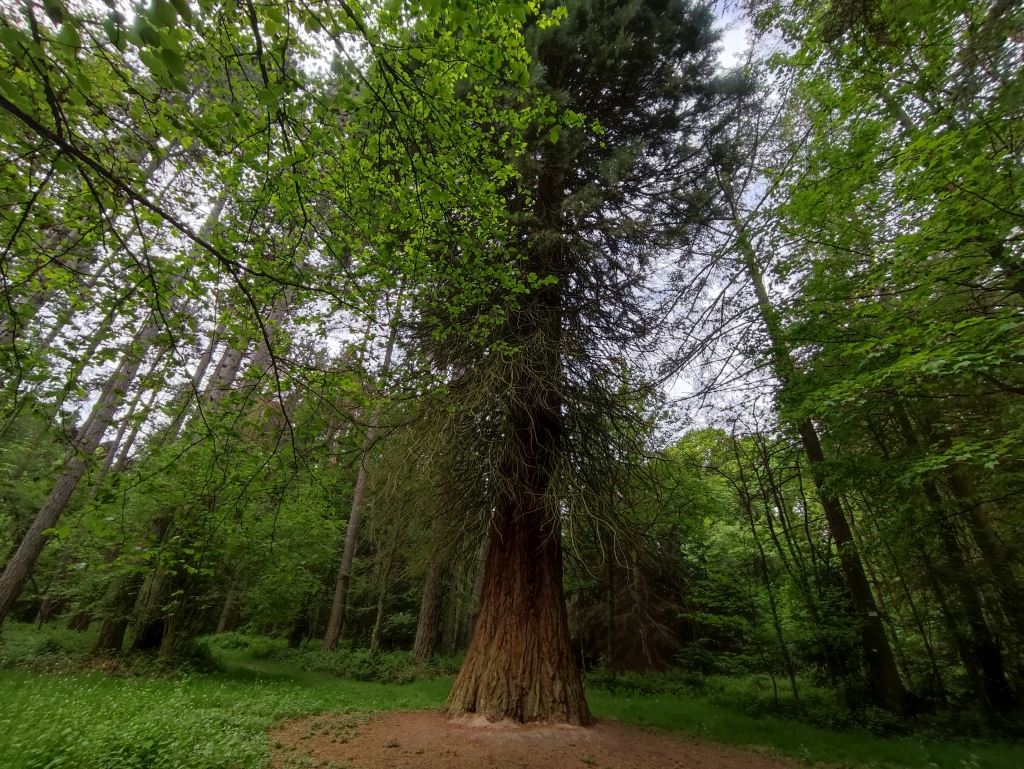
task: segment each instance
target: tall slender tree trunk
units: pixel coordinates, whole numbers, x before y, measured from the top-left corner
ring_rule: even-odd
[[[200,387],[211,362],[220,338],[226,332],[226,325],[218,324],[212,333],[206,347],[200,356],[195,369],[179,405],[177,412],[166,432],[168,440],[175,440],[189,414],[194,395],[200,393]]]
[[[948,693],[935,653],[931,637],[915,601],[913,593],[897,558],[888,543],[882,539],[903,593],[906,599],[919,632],[931,665],[932,671],[936,684],[943,699],[948,701]]]
[[[218,622],[216,633],[220,633],[229,632],[234,629],[234,619],[237,612],[237,594],[234,587],[230,587],[226,595],[225,600]]]
[[[993,578],[992,584],[1013,629],[1024,642],[1024,594],[1010,564],[1009,553],[994,528],[983,503],[978,499],[974,482],[960,470],[951,473],[949,480],[950,489],[957,500],[966,507],[966,520],[973,539],[981,555],[986,568]]]
[[[369,453],[375,443],[380,410],[376,408],[371,418],[357,476],[346,534],[343,552],[337,576],[331,611],[322,648],[324,652],[334,651],[340,640],[346,606],[348,588],[356,546],[358,527],[360,522],[366,486],[369,475]],[[389,371],[394,347],[397,340],[398,323],[393,321],[382,367],[382,376],[386,376]]]
[[[884,708],[899,715],[907,715],[909,711],[906,690],[902,681],[883,620],[879,612],[846,516],[839,499],[827,486],[821,472],[825,459],[817,430],[809,419],[800,423],[797,427],[827,522],[838,552],[843,573],[855,611],[862,628],[863,646],[876,701]],[[760,314],[768,332],[774,369],[781,382],[789,382],[795,377],[796,370],[788,350],[784,344],[774,308],[771,304],[753,246],[734,199],[731,183],[726,176],[721,186],[732,211],[738,246],[744,259],[746,269],[754,287]]]
[[[948,517],[942,496],[933,480],[927,478],[922,484],[924,495],[936,519],[934,526],[946,561],[946,567],[943,571],[944,581],[952,586],[958,599],[969,632],[965,634],[958,619],[949,607],[936,570],[923,544],[918,545],[947,625],[979,699],[992,720],[997,721],[996,711],[1008,711],[1017,705],[1017,700],[1007,681],[1001,652],[992,635],[984,616],[981,597],[972,579],[952,522]],[[904,441],[911,448],[919,448],[918,436],[906,411],[901,404],[897,404],[894,413]]]
[[[1017,700],[1007,681],[1001,652],[992,635],[984,616],[981,598],[969,574],[968,567],[950,521],[946,520],[938,491],[931,482],[925,482],[925,493],[935,513],[939,518],[936,528],[946,561],[945,579],[954,589],[969,630],[969,641],[957,639],[961,654],[969,673],[973,667],[977,672],[973,674],[976,679],[980,672],[980,683],[983,690],[982,703],[1003,713],[1016,707]],[[961,634],[956,618],[951,614],[947,620],[952,622],[955,634]]]
[[[974,692],[983,709],[990,720],[996,720],[998,715],[988,695],[988,686],[972,639],[963,630],[960,623],[947,599],[945,591],[938,577],[938,571],[922,542],[918,541],[917,546],[925,566],[925,571],[939,606],[940,613],[961,659]]]
[[[433,655],[438,629],[442,600],[443,577],[444,571],[443,564],[438,560],[432,559],[427,568],[417,627],[417,632],[413,650],[413,659],[420,662],[425,662]]]
[[[616,637],[617,633],[616,610],[616,600],[614,538],[614,534],[611,534],[611,541],[607,543],[605,555],[605,578],[607,622],[606,654],[608,663],[613,673],[617,671],[616,662]]]
[[[211,403],[217,404],[231,388],[238,374],[247,349],[233,346],[229,343],[223,351],[216,367],[204,391],[205,398]]]
[[[819,472],[814,477],[823,509],[839,555],[840,563],[854,607],[861,624],[866,658],[876,698],[883,707],[897,714],[906,715],[909,711],[905,690],[882,618],[879,612],[847,519],[839,501],[824,485]],[[798,427],[812,469],[825,461],[816,429],[808,420]]]
[[[56,526],[79,482],[87,470],[90,459],[98,447],[104,434],[121,404],[128,388],[135,378],[149,342],[158,333],[158,327],[151,323],[140,334],[132,346],[125,353],[118,367],[106,382],[97,401],[74,444],[74,453],[65,464],[64,470],[0,578],[0,626],[9,613],[44,547],[48,536],[47,532]]]
[[[741,501],[745,510],[752,537],[757,549],[760,571],[768,600],[775,632],[795,701],[799,702],[799,693],[795,675],[796,668],[785,639],[776,601],[775,592],[768,566],[768,560],[761,540],[756,529],[754,509],[740,455],[738,443],[734,436],[731,442],[740,475],[741,491]]]
[[[143,407],[141,417],[134,420],[131,431],[120,447],[116,461],[111,469],[115,474],[120,473],[125,469],[129,458],[132,447],[137,439],[142,426],[147,419],[152,410],[159,395],[159,390],[155,388],[151,393],[150,397]]]
[[[346,534],[343,552],[337,576],[332,606],[322,647],[323,652],[335,651],[340,640],[346,605],[348,588],[356,547],[357,533],[362,511],[363,499],[368,478],[367,464],[369,459],[368,454],[364,451],[358,472]],[[375,438],[376,419],[373,418],[368,433],[368,444]]]
[[[379,650],[382,626],[386,599],[386,588],[382,587],[378,594],[375,621],[371,636],[370,651],[375,652]]]
[[[120,421],[117,432],[104,459],[103,463],[90,491],[90,498],[94,498],[107,474],[113,469],[116,473],[123,469],[124,463],[121,458],[125,458],[138,434],[142,422],[148,415],[151,407],[160,391],[155,387],[147,404],[143,407],[141,417],[138,421],[133,419],[142,397],[144,390],[140,382],[135,395],[127,408],[125,415]],[[163,358],[165,350],[160,350],[143,380],[150,377],[155,373]],[[125,433],[130,423],[133,427],[125,441]]]

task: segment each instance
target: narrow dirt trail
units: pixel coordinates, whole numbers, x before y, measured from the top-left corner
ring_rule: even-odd
[[[649,732],[602,719],[589,728],[539,724],[522,725],[505,722],[491,725],[482,718],[448,721],[441,712],[386,713],[368,720],[347,716],[318,716],[287,722],[270,734],[275,769],[297,766],[331,769],[582,769],[588,766],[604,769],[777,769],[795,766],[795,762],[719,745],[689,741],[684,737],[662,732]]]

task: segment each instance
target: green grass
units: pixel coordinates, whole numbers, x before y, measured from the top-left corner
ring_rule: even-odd
[[[635,726],[674,730],[705,739],[737,746],[753,748],[766,755],[783,755],[841,766],[925,769],[1021,769],[1024,765],[1024,745],[1007,743],[926,741],[912,738],[881,738],[862,732],[838,732],[765,716],[755,717],[703,700],[675,696],[619,697],[602,692],[590,692],[587,697],[593,713],[598,717],[613,718]]]
[[[172,678],[112,677],[99,673],[39,674],[20,669],[0,670],[0,767],[8,769],[258,769],[265,766],[267,751],[266,729],[280,719],[327,712],[342,713],[436,708],[442,705],[453,680],[447,676],[393,685],[348,679],[272,659],[253,658],[248,649],[226,649],[218,653],[225,672]],[[686,694],[633,696],[590,690],[588,698],[595,716],[615,718],[633,725],[674,730],[721,743],[753,748],[766,755],[784,755],[841,766],[887,769],[1017,769],[1024,766],[1024,745],[927,741],[906,738],[886,739],[859,732],[839,732],[766,716],[751,716],[736,708]]]
[[[115,678],[96,673],[55,676],[16,671],[0,671],[0,765],[6,769],[54,769],[67,766],[82,769],[244,769],[264,767],[267,751],[266,729],[280,719],[325,712],[333,713],[436,708],[442,704],[452,681],[448,679],[422,680],[402,686],[354,681],[311,673],[270,662],[252,662],[228,656],[226,673],[175,679]]]

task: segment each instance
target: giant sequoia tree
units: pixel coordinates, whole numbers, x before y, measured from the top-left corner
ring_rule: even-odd
[[[715,41],[710,10],[678,0],[577,0],[557,26],[533,26],[527,30],[535,91],[553,105],[564,128],[537,131],[529,138],[518,181],[507,190],[508,205],[517,222],[514,242],[530,290],[514,306],[504,306],[505,320],[486,347],[461,336],[435,333],[452,320],[427,309],[423,339],[433,362],[454,372],[441,452],[451,467],[444,483],[467,485],[467,497],[492,523],[478,619],[467,657],[446,706],[450,714],[474,713],[523,721],[550,719],[585,725],[590,720],[570,642],[562,584],[562,529],[588,517],[610,522],[630,461],[642,452],[643,381],[626,361],[637,358],[649,336],[649,319],[642,290],[647,288],[650,260],[663,250],[683,246],[702,216],[703,155],[689,140],[718,105],[714,93]]]

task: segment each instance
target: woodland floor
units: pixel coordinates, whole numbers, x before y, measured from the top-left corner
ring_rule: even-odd
[[[792,769],[824,766],[834,769],[1021,769],[1024,765],[1024,741],[967,740],[944,737],[939,730],[885,738],[854,729],[830,729],[768,714],[752,715],[741,706],[758,694],[743,679],[718,682],[736,688],[732,703],[712,700],[714,680],[706,697],[691,693],[651,695],[612,693],[593,686],[586,694],[591,710],[600,721],[587,730],[546,726],[477,728],[445,722],[439,712],[453,683],[449,676],[416,678],[406,683],[381,683],[338,676],[317,667],[334,667],[343,655],[301,651],[293,660],[269,659],[249,648],[236,648],[244,638],[227,634],[210,643],[222,668],[216,673],[163,675],[153,666],[110,675],[88,658],[96,634],[7,622],[0,638],[0,769],[41,769],[58,766],[79,769],[301,769],[427,769],[582,768]],[[374,663],[382,669],[404,658],[384,653]],[[821,707],[806,692],[804,708]],[[351,652],[349,662],[366,658],[362,652]]]
[[[297,766],[343,767],[347,769],[559,769],[592,766],[605,769],[777,769],[795,762],[769,758],[761,754],[718,745],[697,742],[663,732],[642,730],[602,718],[589,728],[560,725],[500,723],[491,724],[481,717],[450,721],[439,711],[386,713],[372,718],[318,716],[284,722],[271,732],[272,766],[279,769]]]

